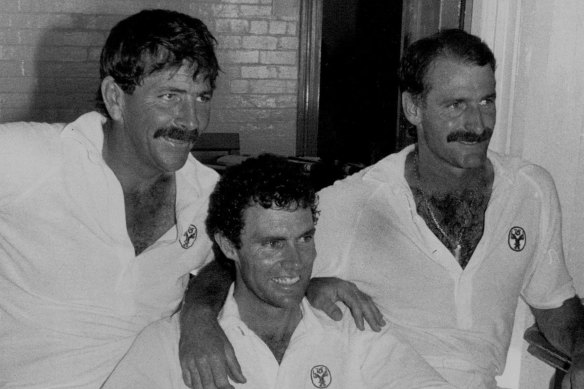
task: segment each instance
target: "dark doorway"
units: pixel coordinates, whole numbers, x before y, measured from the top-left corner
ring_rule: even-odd
[[[396,73],[399,64],[402,24],[402,1],[376,0],[327,0],[323,2],[322,19],[320,89],[317,154],[322,160],[350,162],[368,165],[395,151],[397,138],[398,88]]]

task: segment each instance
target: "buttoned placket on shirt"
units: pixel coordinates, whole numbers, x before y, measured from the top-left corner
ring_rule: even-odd
[[[495,216],[488,211],[493,207],[487,207],[485,218],[485,223],[483,235],[471,257],[467,266],[463,269],[451,252],[430,229],[423,218],[417,213],[415,200],[410,188],[405,184],[400,191],[402,196],[405,196],[409,206],[411,222],[415,227],[415,235],[422,242],[419,246],[431,259],[447,270],[454,285],[454,298],[455,302],[457,327],[464,329],[470,329],[473,325],[472,300],[472,286],[473,278],[480,265],[486,256],[484,250],[489,244],[488,239],[494,235],[491,230],[493,223],[486,222]],[[493,162],[493,167],[495,171],[492,192],[490,202],[499,201],[500,179],[500,168]]]

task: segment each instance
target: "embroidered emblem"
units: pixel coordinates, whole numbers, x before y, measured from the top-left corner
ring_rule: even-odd
[[[322,365],[316,365],[311,370],[311,380],[314,387],[319,388],[327,388],[331,383],[332,379],[330,371],[326,366]]]
[[[521,227],[514,226],[510,229],[508,237],[508,243],[510,248],[514,251],[518,252],[523,250],[525,246],[526,242],[526,235],[525,230]]]
[[[195,225],[191,224],[188,228],[186,232],[183,234],[179,240],[180,244],[183,249],[187,249],[191,247],[194,243],[197,237],[197,229]]]

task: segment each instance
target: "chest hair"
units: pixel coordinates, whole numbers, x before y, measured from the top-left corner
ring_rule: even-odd
[[[126,225],[129,236],[135,250],[135,254],[138,255],[155,242],[171,228],[176,224],[175,208],[176,190],[174,175],[163,177],[150,186],[124,194],[126,217]]]

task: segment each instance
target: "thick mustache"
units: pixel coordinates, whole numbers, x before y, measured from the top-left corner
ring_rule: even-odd
[[[195,142],[198,138],[199,134],[198,129],[192,130],[185,130],[181,128],[177,127],[168,127],[162,128],[157,130],[154,135],[154,138],[162,137],[166,137],[177,140],[182,141]]]
[[[482,142],[490,140],[493,134],[493,129],[489,128],[485,128],[483,132],[479,134],[473,132],[467,131],[457,131],[450,133],[447,137],[447,142],[455,142],[459,141],[468,142]]]

